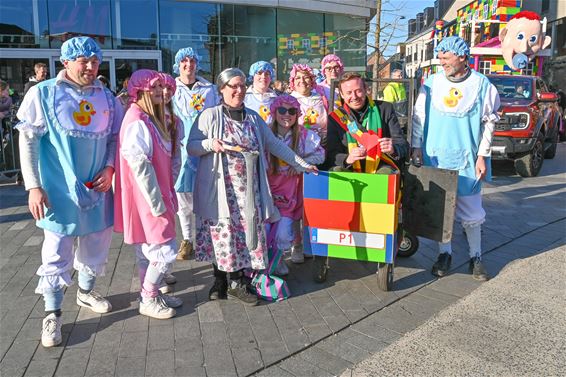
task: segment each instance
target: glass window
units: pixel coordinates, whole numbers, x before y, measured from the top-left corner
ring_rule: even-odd
[[[48,48],[49,44],[47,36],[47,8],[44,1],[32,0],[0,0],[0,48]]]
[[[157,43],[158,28],[157,21],[157,2],[153,0],[112,0],[113,16],[113,20],[114,26],[113,30],[114,40],[114,48],[119,49],[157,49]],[[131,16],[135,10],[135,17]]]
[[[336,39],[336,34],[333,32],[324,33],[324,15],[315,13],[294,10],[282,9],[277,10],[277,55],[278,59],[277,72],[278,78],[284,80],[288,81],[290,72],[293,64],[301,63],[319,69],[321,58],[330,51],[334,51],[336,47],[332,45]],[[320,46],[320,38],[326,37],[326,48]],[[311,45],[307,48],[303,41],[305,38]]]
[[[271,62],[276,67],[276,53],[275,32],[276,14],[274,9],[265,7],[260,7],[229,5],[223,5],[221,12],[222,54],[222,68],[233,67],[238,67],[247,73],[251,65],[257,61],[262,60]]]
[[[491,61],[480,61],[480,73],[485,74],[490,74],[491,72]]]
[[[87,35],[95,39],[98,44],[103,48],[112,49],[110,1],[106,0],[78,0],[74,1],[62,0],[48,0],[49,24],[49,37],[51,49],[60,47],[63,42],[73,37],[80,35]]]
[[[133,72],[140,69],[147,69],[158,70],[158,62],[154,59],[115,59],[116,86],[116,92],[118,93],[123,88],[124,80],[130,77]]]
[[[333,14],[325,14],[325,32],[333,35],[328,37],[333,39],[328,41],[328,53],[334,53],[341,57],[347,70],[365,71],[366,67],[366,27],[366,18],[362,17]]]
[[[199,74],[210,79],[220,72],[219,68],[221,64],[220,57],[220,46],[218,38],[219,31],[218,18],[218,6],[214,4],[194,2],[167,0],[160,0],[159,5],[160,27],[160,44],[163,55],[163,70],[171,73],[174,62],[174,56],[179,49],[187,47],[193,47],[201,57]]]
[[[34,66],[37,63],[43,63],[49,66],[49,62],[48,59],[8,59],[2,58],[0,61],[0,76],[3,80],[7,81],[12,89],[17,92],[19,97],[23,95],[25,83],[27,83],[31,77],[35,75]],[[46,78],[50,77],[49,72]]]

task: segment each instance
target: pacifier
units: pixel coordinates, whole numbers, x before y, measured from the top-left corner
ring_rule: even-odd
[[[512,61],[514,66],[518,68],[518,69],[522,69],[526,68],[529,61],[528,57],[525,54],[519,53],[515,55],[514,54]]]

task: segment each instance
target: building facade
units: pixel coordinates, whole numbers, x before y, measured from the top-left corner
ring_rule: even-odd
[[[321,58],[328,53],[335,53],[341,56],[348,70],[366,71],[366,38],[368,21],[374,13],[375,2],[370,0],[247,0],[218,1],[214,2],[174,0],[0,0],[0,78],[7,80],[16,91],[21,92],[24,84],[33,73],[33,65],[38,62],[47,63],[51,78],[63,67],[58,59],[60,46],[65,40],[78,35],[92,36],[104,50],[104,59],[99,72],[109,78],[113,89],[119,89],[124,79],[137,69],[147,68],[171,72],[175,53],[178,49],[189,46],[195,48],[201,57],[200,73],[210,80],[226,67],[239,67],[246,71],[253,62],[260,60],[271,61],[276,68],[279,79],[287,80],[292,63],[303,63],[319,69]]]
[[[552,65],[564,65],[560,57],[564,55],[564,33],[560,33],[564,18],[564,8],[556,2],[533,0],[473,0],[465,3],[461,1],[455,1],[444,16],[444,21],[430,26],[406,41],[406,72],[409,77],[418,78],[424,78],[434,72],[438,66],[438,61],[434,55],[434,48],[441,38],[452,35],[459,35],[467,41],[471,48],[470,65],[479,72],[486,74],[514,74],[548,76]],[[531,10],[546,18],[544,25],[547,35],[553,36],[553,43],[551,48],[540,51],[536,58],[524,69],[519,71],[512,71],[506,64],[501,54],[499,46],[499,31],[513,15],[522,10]]]

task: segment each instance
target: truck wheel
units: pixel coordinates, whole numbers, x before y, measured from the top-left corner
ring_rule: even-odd
[[[515,160],[514,163],[515,169],[518,174],[523,177],[533,177],[537,176],[540,171],[542,164],[544,160],[544,152],[543,143],[540,137],[535,143],[529,154]]]
[[[558,129],[556,133],[555,131],[555,137],[554,135],[553,140],[551,146],[545,151],[544,158],[547,159],[552,159],[555,157],[557,149],[557,145],[559,140],[559,134]]]

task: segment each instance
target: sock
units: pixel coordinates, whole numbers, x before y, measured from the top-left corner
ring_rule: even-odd
[[[60,311],[64,295],[64,291],[62,287],[58,290],[54,291],[44,291],[43,296],[45,303],[45,312],[54,312],[58,310]]]
[[[61,317],[62,314],[61,309],[57,309],[55,310],[51,310],[47,311],[46,309],[45,314],[46,317],[53,313],[54,313],[56,317]]]
[[[159,286],[164,274],[158,267],[156,262],[150,263],[145,274],[141,292],[142,298],[153,298],[159,295]]]
[[[465,232],[467,239],[469,248],[469,252],[470,258],[476,258],[481,259],[481,224],[475,224],[471,225],[464,225]]]
[[[79,271],[78,277],[78,281],[79,291],[84,294],[91,292],[94,287],[96,279],[96,277],[87,273],[86,271],[82,270],[83,271]]]
[[[446,253],[448,253],[450,256],[452,253],[452,246],[451,241],[449,241],[444,243],[442,242],[438,242],[439,250],[439,254]]]

